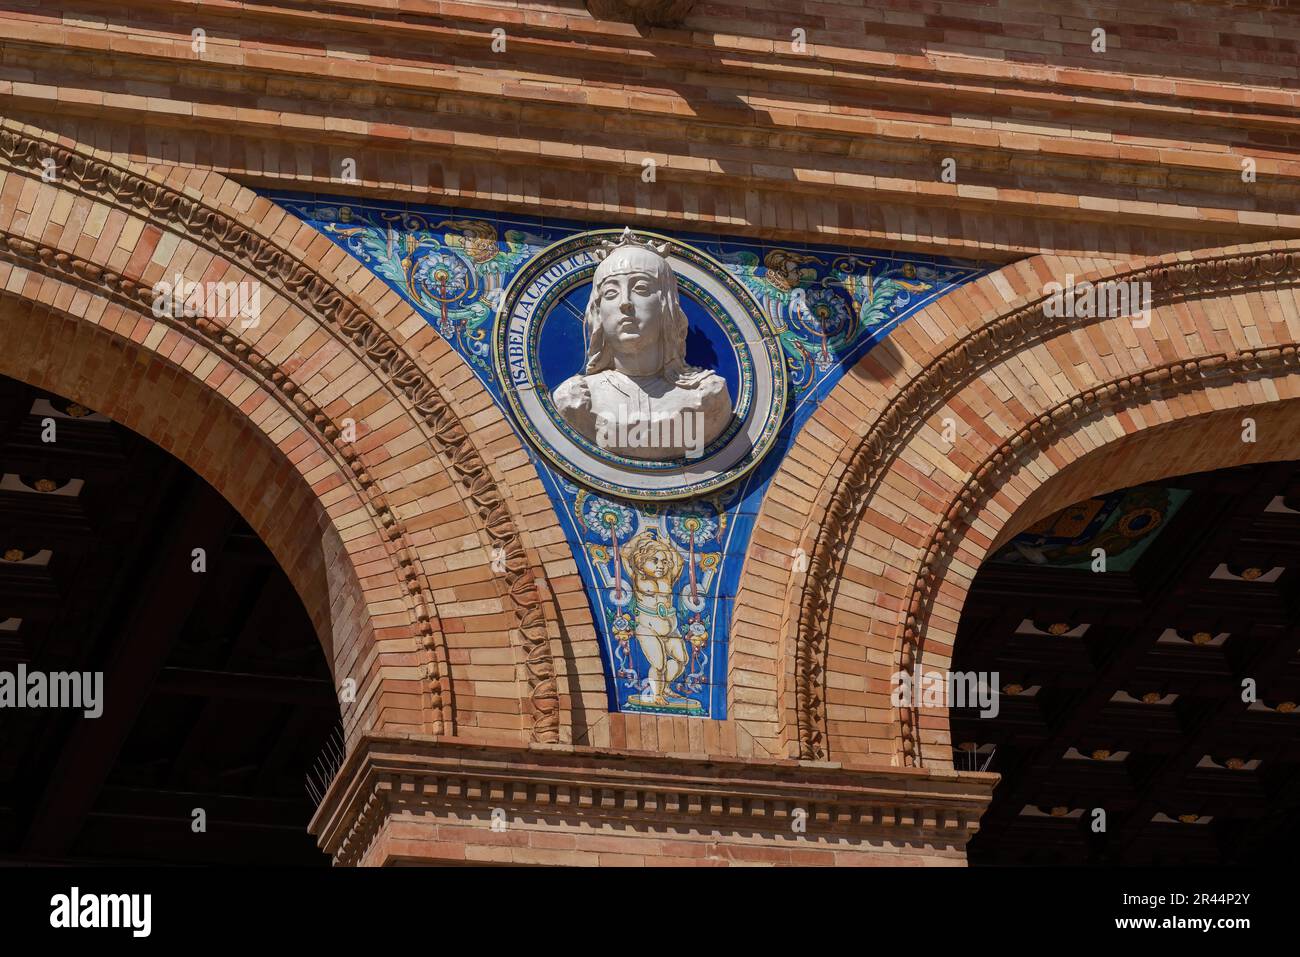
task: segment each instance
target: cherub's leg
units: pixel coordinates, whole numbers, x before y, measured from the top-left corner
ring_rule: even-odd
[[[640,634],[638,638],[639,644],[649,663],[648,690],[642,697],[643,702],[661,702],[666,685],[665,675],[666,653],[662,642],[655,634]]]
[[[684,639],[674,634],[664,640],[667,657],[665,668],[665,680],[664,693],[672,697],[685,700],[684,696],[673,691],[671,685],[684,671],[689,658]]]
[[[666,677],[668,682],[675,681],[684,671],[689,658],[684,639],[675,635],[664,640],[668,659],[666,663]]]

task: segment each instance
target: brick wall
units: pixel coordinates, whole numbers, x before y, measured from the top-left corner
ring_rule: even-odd
[[[576,782],[587,781],[588,747],[670,775],[661,760],[748,761],[792,778],[864,768],[886,776],[914,764],[945,770],[947,716],[891,710],[887,679],[900,666],[946,664],[965,589],[984,555],[1034,518],[1090,493],[1196,469],[1295,456],[1297,201],[1296,27],[1290,14],[1263,3],[941,3],[937,2],[698,4],[682,29],[646,31],[592,19],[580,4],[384,2],[210,4],[4,3],[0,12],[0,369],[97,407],[173,451],[221,490],[267,541],[302,594],[337,675],[359,686],[349,734],[432,735],[427,762],[452,745],[568,749]],[[606,713],[599,647],[568,546],[522,447],[481,385],[426,324],[359,263],[249,190],[260,184],[664,227],[943,252],[1007,265],[913,317],[847,375],[799,436],[764,502],[735,613],[728,722]],[[250,330],[156,321],[143,290],[178,272],[191,279],[244,278],[264,284],[263,323]],[[1116,319],[1041,326],[1043,284],[1066,275],[1101,277],[1136,273],[1156,283],[1158,306],[1147,329]],[[462,845],[435,831],[483,809],[463,802],[444,821],[417,825],[387,803],[371,835],[376,863]],[[672,857],[665,845],[602,845],[581,821],[527,829],[523,844],[540,852]],[[354,831],[374,789],[330,826]],[[879,822],[857,813],[846,826],[868,842]],[[794,863],[774,834],[754,855]],[[1259,443],[1237,440],[1242,415],[1258,419]],[[1093,27],[1107,29],[1106,53],[1090,50]],[[42,181],[40,159],[53,156],[60,178]],[[807,30],[807,52],[789,48],[793,29]],[[490,568],[494,547],[509,556],[505,575]],[[356,159],[356,181],[339,179],[343,159]],[[490,49],[495,27],[506,28],[506,51]],[[939,177],[946,157],[956,160],[956,183]],[[941,440],[944,418],[957,425],[957,443]],[[795,548],[812,557],[807,572],[793,568]],[[655,182],[642,181],[644,158],[656,160]]]
[[[288,3],[204,4],[162,0],[123,5],[89,0],[6,4],[0,91],[10,109],[84,142],[127,154],[137,160],[216,169],[244,183],[387,196],[659,226],[930,250],[1007,261],[1034,252],[1128,258],[1293,235],[1297,227],[1297,26],[1292,12],[1266,3],[1000,1],[700,3],[681,29],[639,32],[630,25],[594,20],[579,3],[335,3],[319,5],[328,15]],[[1106,50],[1092,52],[1092,29],[1106,29]],[[356,183],[339,178],[346,158],[357,163]],[[790,48],[795,28],[807,31],[806,52]],[[655,183],[641,181],[646,158],[658,163]],[[1256,162],[1256,182],[1241,181],[1245,158]],[[505,29],[506,50],[493,52],[493,29]],[[942,163],[956,162],[956,182],[941,180]],[[195,29],[206,31],[203,51],[194,50]]]

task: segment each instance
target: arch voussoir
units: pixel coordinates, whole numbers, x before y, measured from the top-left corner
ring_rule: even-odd
[[[352,677],[358,688],[353,733],[379,728],[494,736],[510,741],[559,741],[562,733],[561,686],[551,649],[554,609],[535,581],[537,562],[511,497],[502,491],[488,455],[428,369],[430,345],[411,309],[393,301],[376,313],[376,292],[357,293],[320,263],[305,259],[305,224],[298,224],[236,183],[204,184],[202,195],[220,197],[221,207],[186,186],[182,172],[152,173],[8,120],[0,123],[0,176],[12,179],[0,226],[0,258],[11,272],[8,288],[15,318],[57,314],[65,322],[96,324],[96,350],[134,348],[132,355],[158,377],[160,369],[182,372],[198,390],[173,389],[188,398],[219,390],[242,426],[265,441],[310,495],[337,541],[322,541],[332,563],[311,573],[325,578],[328,599],[311,608],[339,680]],[[457,514],[476,532],[478,555],[453,557],[460,568],[480,566],[476,587],[490,589],[505,614],[498,642],[516,650],[520,667],[506,682],[520,685],[512,720],[496,716],[480,728],[474,708],[457,709],[457,692],[474,689],[475,676],[466,671],[457,685],[448,634],[464,630],[462,603],[445,587],[435,601],[432,574],[451,548],[461,548],[425,530],[454,526]],[[191,281],[246,281],[258,284],[263,295],[261,321],[247,328],[220,319],[159,313],[152,308],[158,279],[177,275]],[[71,192],[80,211],[75,221],[117,231],[116,243],[71,228],[32,233],[17,192]],[[123,423],[164,445],[175,442],[164,416],[119,403]],[[222,468],[201,450],[192,450],[197,468],[224,492]],[[384,425],[382,441],[355,425],[368,412]],[[359,635],[329,634],[330,623],[361,622]],[[497,547],[506,555],[506,572],[499,576],[487,568]],[[420,496],[443,503],[435,520],[425,519]],[[60,172],[53,184],[41,180],[46,160]],[[123,395],[82,395],[102,407]],[[258,503],[228,498],[248,517]],[[70,372],[45,384],[67,389]],[[406,471],[422,475],[419,484],[402,481]],[[10,374],[33,375],[15,362]]]
[[[868,415],[833,454],[798,535],[809,560],[787,576],[782,674],[788,680],[782,703],[786,746],[802,758],[910,765],[949,762],[946,720],[890,706],[891,675],[920,667],[923,658],[947,661],[964,593],[979,563],[1027,521],[1025,505],[1059,500],[1050,492],[1074,463],[1138,441],[1168,441],[1179,421],[1228,423],[1227,414],[1273,415],[1296,400],[1300,382],[1296,345],[1300,331],[1294,291],[1300,284],[1300,243],[1274,243],[1102,267],[1044,257],[1011,266],[947,297],[904,325],[918,327],[911,337],[896,334],[872,351],[840,385]],[[1081,281],[1145,283],[1153,298],[1149,324],[1129,317],[1066,318],[1044,309],[1048,282],[1070,275]],[[1209,444],[1196,456],[1160,453],[1171,469],[1213,469],[1282,453],[1271,443],[1224,442],[1216,455]],[[1119,460],[1106,476],[1113,489],[1159,477]],[[944,428],[957,433],[955,443],[943,441]],[[800,461],[802,435],[790,457]]]

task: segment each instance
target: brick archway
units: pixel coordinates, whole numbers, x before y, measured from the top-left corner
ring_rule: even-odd
[[[535,474],[503,419],[455,354],[392,294],[331,251],[317,233],[223,176],[174,168],[146,170],[6,120],[0,127],[0,273],[5,298],[0,320],[0,372],[59,392],[107,414],[177,455],[224,494],[271,546],[305,601],[339,682],[356,681],[356,707],[343,709],[350,738],[367,731],[438,733],[509,744],[559,741],[567,732],[567,680],[553,650],[558,620],[531,540],[546,524],[523,520],[541,494]],[[260,284],[262,320],[252,329],[221,319],[152,316],[153,284],[178,274],[191,281],[245,281]],[[492,571],[494,554],[505,559],[505,573]]]
[[[946,714],[921,716],[889,706],[890,675],[919,665],[946,667],[965,591],[984,557],[1022,527],[1075,499],[1100,466],[1111,489],[1184,472],[1300,456],[1300,377],[1299,243],[1217,250],[1117,267],[1040,257],[1011,266],[953,294],[905,324],[857,366],[815,416],[773,483],[784,512],[779,523],[764,515],[764,527],[786,535],[767,546],[807,554],[806,571],[787,559],[769,732],[792,756],[869,764],[950,764]],[[1155,302],[1149,328],[1135,328],[1130,319],[1057,319],[1043,315],[1044,283],[1070,274],[1096,281],[1110,278],[1151,282]],[[1259,442],[1240,442],[1241,418],[1256,417]],[[792,524],[789,507],[803,493],[802,527]],[[806,477],[814,469],[822,484],[809,492]],[[951,445],[942,439],[946,425],[957,434]]]

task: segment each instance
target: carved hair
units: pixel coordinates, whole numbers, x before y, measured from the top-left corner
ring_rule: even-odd
[[[656,552],[661,551],[669,557],[666,579],[671,584],[676,582],[684,567],[684,561],[680,553],[667,542],[658,537],[653,531],[647,530],[639,533],[628,543],[627,548],[629,570],[635,582],[643,577],[642,565]]]
[[[592,254],[602,263],[597,269],[584,318],[587,337],[587,349],[584,375],[591,375],[614,368],[613,350],[607,348],[599,314],[601,272],[605,262],[620,250],[628,248],[640,249],[653,254],[656,258],[655,277],[661,294],[666,296],[666,321],[661,324],[660,332],[665,379],[680,386],[695,386],[704,371],[688,365],[685,361],[688,320],[681,307],[676,276],[666,257],[666,245],[639,241],[629,229],[625,229],[618,243],[606,243]]]

